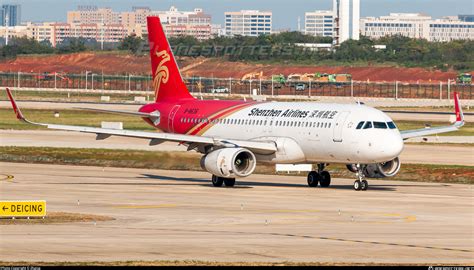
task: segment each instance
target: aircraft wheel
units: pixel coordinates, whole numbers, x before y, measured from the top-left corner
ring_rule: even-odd
[[[323,187],[329,187],[331,182],[331,177],[329,172],[327,171],[322,171],[320,175],[321,177],[320,182],[320,186]]]
[[[312,171],[310,172],[309,173],[307,179],[308,186],[311,187],[317,187],[321,177],[317,172],[313,171]]]
[[[360,189],[364,191],[368,189],[368,182],[366,180],[362,180],[361,183],[361,187]]]
[[[360,182],[362,181],[356,180],[354,183],[354,189],[357,191],[361,190],[362,183]]]
[[[233,187],[235,184],[235,178],[223,178],[224,183],[226,187]]]
[[[212,183],[214,187],[221,187],[223,185],[224,179],[220,177],[213,175],[212,178]]]

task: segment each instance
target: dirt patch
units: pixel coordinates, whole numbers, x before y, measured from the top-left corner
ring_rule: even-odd
[[[425,83],[430,82],[437,82],[441,81],[445,82],[449,79],[456,79],[457,72],[451,72],[433,71],[422,68],[379,67],[362,67],[340,66],[302,66],[283,65],[268,65],[237,62],[231,62],[215,59],[210,61],[206,61],[199,65],[188,69],[184,72],[184,76],[197,76],[223,78],[241,78],[247,74],[254,73],[263,73],[263,79],[271,78],[271,74],[282,74],[286,76],[296,73],[301,74],[310,73],[351,74],[353,79],[357,81],[366,81],[375,82],[392,81]]]
[[[91,71],[100,74],[103,72],[105,74],[147,74],[151,73],[151,67],[149,57],[145,56],[138,56],[126,54],[114,53],[98,53],[89,52],[85,53],[79,53],[59,55],[23,56],[17,58],[13,60],[3,61],[0,62],[0,70],[4,72],[28,72],[41,73],[46,72],[51,73],[55,72],[80,74],[86,71]]]
[[[86,214],[75,213],[61,212],[48,212],[45,218],[29,218],[31,219],[24,218],[8,219],[4,218],[0,219],[0,225],[17,225],[21,224],[24,225],[47,224],[67,223],[86,222],[97,222],[114,220],[114,218],[106,216]]]
[[[386,81],[415,82],[423,83],[445,81],[449,79],[456,79],[457,72],[450,72],[434,71],[422,68],[409,68],[374,66],[363,67],[357,66],[328,66],[308,65],[264,64],[237,62],[231,62],[221,59],[215,59],[180,57],[178,62],[184,76],[196,76],[222,78],[234,78],[239,79],[250,73],[262,73],[264,79],[270,78],[272,74],[281,74],[288,75],[294,73],[347,73],[352,74],[353,79],[357,81],[375,81],[379,82]],[[46,72],[50,73],[57,72],[80,74],[89,71],[100,74],[102,73],[111,75],[120,74],[151,75],[150,61],[148,56],[139,56],[122,53],[104,53],[86,52],[80,53],[57,55],[22,56],[12,60],[0,61],[0,70],[4,72],[32,72],[39,73]]]

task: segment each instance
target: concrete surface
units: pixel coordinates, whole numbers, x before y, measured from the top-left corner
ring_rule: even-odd
[[[0,130],[0,146],[19,146],[42,147],[59,147],[82,148],[128,149],[154,151],[186,151],[186,147],[180,146],[176,143],[168,142],[155,146],[149,146],[147,140],[133,138],[113,137],[100,141],[95,140],[95,134],[88,134],[75,132],[53,131],[23,130]],[[402,163],[427,164],[445,164],[474,166],[474,147],[468,146],[424,145],[420,145],[406,144],[401,156]]]
[[[421,142],[429,144],[447,144],[445,143],[453,144],[474,144],[474,136],[428,136],[424,137],[421,137],[411,138],[405,141],[406,142],[412,143],[417,143]]]
[[[473,210],[473,190],[471,185],[380,181],[370,181],[370,189],[364,192],[352,190],[353,179],[334,179],[332,188],[308,188],[305,177],[254,175],[238,182],[235,188],[215,188],[210,185],[208,173],[136,169],[0,163],[1,173],[15,176],[9,181],[0,177],[0,197],[5,200],[34,199],[47,199],[47,211],[60,211],[111,216],[115,221],[41,225],[2,225],[0,231],[0,261],[91,261],[148,260],[265,261],[356,262],[446,264],[474,264]]]

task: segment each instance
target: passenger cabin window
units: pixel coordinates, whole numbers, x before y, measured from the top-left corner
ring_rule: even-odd
[[[369,122],[365,122],[367,123],[365,124],[363,129],[368,129],[372,128],[372,122],[368,121]]]
[[[361,129],[363,126],[365,122],[363,121],[359,122],[359,123],[356,128],[357,129]]]
[[[384,122],[373,122],[374,128],[379,129],[387,129],[387,124]]]
[[[389,122],[387,123],[389,128],[392,129],[396,129],[396,124],[395,126],[394,122]]]

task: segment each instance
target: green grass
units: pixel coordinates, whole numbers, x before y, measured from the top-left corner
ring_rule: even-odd
[[[125,150],[92,149],[56,148],[44,147],[0,147],[0,161],[10,162],[78,165],[112,167],[141,168],[152,169],[202,171],[199,163],[201,155],[194,152],[168,152]],[[402,164],[402,168],[399,173],[394,177],[388,179],[393,180],[401,180],[427,182],[454,183],[474,184],[474,166],[438,165]],[[339,165],[335,164],[327,167],[334,177],[354,178],[356,176],[347,170],[345,165]],[[275,174],[274,166],[259,164],[255,173],[264,174]]]
[[[36,109],[22,109],[23,113],[30,121],[57,124],[87,126],[100,127],[102,121],[123,122],[124,129],[139,130],[154,130],[154,128],[147,124],[142,118],[134,116],[117,115],[77,110],[58,110]],[[30,130],[35,129],[46,129],[45,127],[27,124],[17,120],[12,109],[0,109],[0,129]],[[55,119],[54,115],[55,110],[59,112],[60,117]]]

